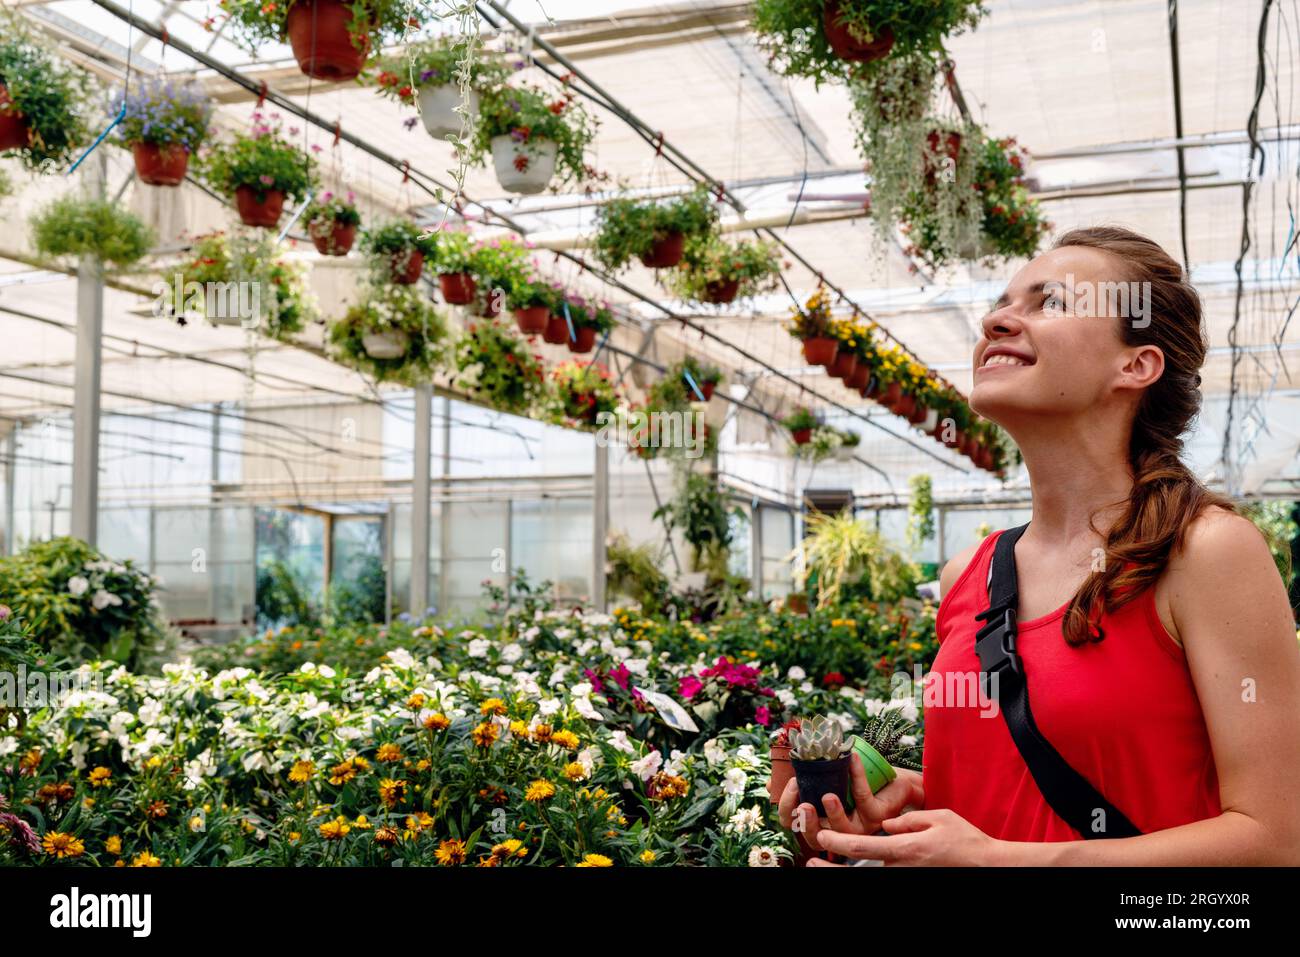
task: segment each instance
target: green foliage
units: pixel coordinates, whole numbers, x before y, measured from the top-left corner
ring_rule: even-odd
[[[387,609],[387,576],[382,559],[377,555],[369,554],[360,558],[360,567],[355,574],[343,581],[331,581],[327,591],[327,604],[329,620],[334,624],[356,624],[381,623],[385,621]]]
[[[663,613],[671,604],[671,583],[662,570],[659,550],[651,544],[632,545],[625,534],[615,533],[606,545],[606,591],[612,595],[621,595],[636,603],[648,614]]]
[[[279,190],[295,203],[305,199],[316,182],[316,163],[311,157],[280,136],[280,122],[273,116],[268,120],[257,110],[253,115],[254,124],[250,134],[237,133],[229,140],[212,144],[202,158],[200,169],[205,179],[214,190],[226,196],[233,196],[238,187],[245,186],[255,190],[259,201],[264,201],[268,191]]]
[[[12,609],[12,615],[29,623],[29,639],[50,655],[78,660],[106,658],[136,669],[152,660],[168,643],[166,628],[158,613],[155,597],[157,581],[138,569],[132,561],[115,562],[76,538],[64,537],[33,544],[19,554],[0,559],[0,604]]]
[[[825,35],[823,21],[824,0],[755,0],[753,7],[753,24],[760,48],[768,55],[770,67],[783,75],[812,78],[817,84],[843,81],[857,74],[862,66],[841,60],[830,47]],[[896,41],[888,58],[920,53],[937,53],[945,37],[975,25],[985,12],[981,0],[927,0],[923,4],[912,0],[840,0],[840,23],[849,27],[852,34],[862,42],[868,42],[888,28],[893,32]]]
[[[565,295],[560,305],[560,313],[567,313],[575,328],[594,328],[599,335],[609,332],[615,324],[614,315],[608,302],[589,300],[576,294],[571,293]]]
[[[258,626],[262,628],[276,628],[290,626],[317,627],[321,622],[321,611],[308,595],[306,585],[287,563],[278,559],[262,562],[257,571],[255,597]]]
[[[371,50],[377,50],[402,38],[412,29],[412,18],[418,15],[423,5],[409,0],[351,0],[347,4],[353,15],[349,34],[354,47],[359,50],[365,49],[367,36]],[[291,7],[305,0],[220,0],[219,6],[233,27],[232,36],[253,53],[258,47],[287,41],[287,20]]]
[[[894,602],[914,594],[919,580],[919,570],[888,544],[879,533],[846,509],[838,514],[812,513],[805,517],[806,537],[790,558],[802,553],[809,594],[816,592],[819,608],[827,608],[850,599]]]
[[[983,232],[996,255],[1008,258],[1014,257],[1031,258],[1036,254],[1044,236],[1051,228],[1051,223],[1046,220],[1037,201],[1031,198],[1024,183],[1025,151],[1017,147],[1014,138],[1000,139],[984,137],[976,174],[976,185],[979,191],[983,210]]]
[[[515,304],[515,290],[523,291],[527,299],[526,286],[535,273],[529,258],[530,246],[523,240],[513,236],[503,236],[475,244],[469,255],[468,266],[482,295],[496,297]]]
[[[383,58],[378,65],[377,85],[379,94],[411,106],[415,101],[415,91],[426,86],[461,86],[464,79],[471,90],[486,90],[504,84],[513,72],[499,54],[471,48],[465,37],[453,34],[440,36],[409,45],[401,54]]]
[[[782,425],[792,432],[807,429],[814,429],[820,424],[818,419],[808,408],[800,407],[782,420]]]
[[[747,240],[731,243],[713,235],[707,235],[688,242],[681,266],[667,273],[663,283],[673,292],[684,298],[706,302],[712,287],[731,281],[739,281],[738,297],[746,298],[777,288],[781,267],[781,261],[777,245],[769,241]]]
[[[554,386],[549,395],[550,402],[549,417],[558,424],[566,424],[586,428],[595,428],[601,413],[613,414],[619,406],[620,398],[606,368],[593,362],[575,360],[559,364],[551,373]]]
[[[167,80],[151,77],[136,79],[132,86],[117,93],[109,109],[115,116],[124,110],[123,119],[114,132],[114,142],[126,146],[143,143],[161,146],[179,145],[192,154],[207,138],[213,110],[212,103],[198,84],[177,85]]]
[[[935,531],[934,508],[931,475],[921,473],[912,476],[909,481],[910,492],[908,528],[908,538],[913,549],[919,549],[923,543],[934,537]]]
[[[446,323],[428,298],[413,285],[378,282],[366,285],[358,302],[351,306],[342,318],[329,324],[329,340],[342,361],[379,381],[392,381],[412,386],[431,381],[442,358],[447,338]],[[363,342],[366,333],[403,332],[409,340],[405,353],[397,358],[374,358],[367,353]]]
[[[363,231],[361,238],[361,250],[369,255],[387,257],[419,251],[429,258],[437,253],[437,243],[433,235],[425,231],[409,219],[395,219],[377,225]]]
[[[680,531],[692,550],[692,566],[697,570],[706,570],[707,566],[718,564],[732,542],[731,519],[733,515],[744,516],[743,510],[729,506],[715,475],[709,472],[684,470],[679,474],[677,495],[652,513],[654,518],[662,519],[669,532]]]
[[[302,219],[310,227],[315,224],[330,226],[359,226],[361,221],[360,213],[355,204],[354,193],[348,192],[344,198],[328,191],[314,198],[305,210]]]
[[[598,216],[599,224],[593,250],[593,257],[610,271],[620,270],[633,260],[649,253],[654,243],[671,234],[682,234],[689,239],[706,240],[716,233],[719,215],[708,188],[700,183],[689,193],[665,201],[641,200],[630,197],[615,198],[601,206]]]
[[[91,139],[89,104],[95,101],[87,73],[55,57],[33,39],[15,14],[7,14],[0,25],[0,81],[7,90],[9,103],[4,110],[20,112],[28,128],[28,143],[18,151],[24,166],[35,171],[49,171],[68,165]]]
[[[472,268],[475,245],[468,233],[461,229],[451,228],[441,228],[434,231],[430,237],[433,247],[429,264],[440,275],[467,273]]]
[[[458,373],[455,380],[476,398],[496,409],[514,414],[525,414],[542,403],[546,393],[545,371],[538,356],[532,352],[527,344],[501,322],[482,318],[471,321],[456,344],[455,359]]]
[[[586,151],[595,138],[597,122],[577,101],[571,91],[552,96],[536,86],[501,86],[482,91],[479,119],[468,152],[467,160],[481,164],[491,155],[493,137],[508,136],[522,147],[521,161],[527,162],[537,154],[539,141],[553,142],[557,149],[556,172],[552,185],[558,187],[569,183],[594,178],[595,172],[586,162]]]
[[[1293,518],[1295,503],[1291,501],[1261,501],[1248,503],[1242,506],[1242,513],[1253,522],[1265,538],[1283,582],[1289,589],[1295,577],[1291,552],[1292,543],[1300,534],[1300,529]]]
[[[59,257],[77,257],[88,255],[119,268],[126,268],[136,263],[148,253],[154,244],[154,234],[138,217],[114,203],[100,199],[86,199],[73,195],[64,195],[47,206],[32,218],[30,226],[34,248],[43,255]]]

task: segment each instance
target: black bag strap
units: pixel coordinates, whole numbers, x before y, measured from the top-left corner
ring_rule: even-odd
[[[1086,839],[1132,837],[1142,833],[1084,777],[1071,767],[1039,730],[1032,716],[1024,670],[1016,645],[1018,589],[1014,550],[1027,525],[1000,532],[992,557],[988,608],[975,617],[984,623],[976,635],[975,648],[980,664],[982,686],[987,697],[996,699],[1015,744],[1046,801],[1059,816]]]

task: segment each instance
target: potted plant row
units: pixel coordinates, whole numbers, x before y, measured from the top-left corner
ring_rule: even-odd
[[[708,189],[701,184],[688,193],[666,200],[646,200],[628,196],[615,197],[602,205],[598,214],[598,228],[592,256],[607,269],[616,273],[638,258],[646,268],[665,269],[674,267],[683,261],[687,241],[705,241],[716,234],[719,216]]]
[[[242,222],[248,226],[272,229],[278,226],[286,201],[299,202],[306,198],[315,184],[316,166],[312,158],[288,142],[281,134],[282,124],[278,113],[265,114],[257,110],[252,114],[253,125],[249,133],[237,133],[227,141],[217,142],[209,147],[201,162],[203,176],[215,191],[233,199]]]
[[[665,286],[683,298],[711,304],[728,304],[739,298],[747,298],[776,289],[781,268],[781,262],[775,242],[748,240],[730,243],[711,233],[695,238],[687,243],[681,266],[667,275]]]
[[[86,74],[55,57],[23,31],[13,16],[5,21],[5,36],[0,37],[0,154],[15,152],[27,168],[34,171],[46,171],[67,166],[90,139],[87,105],[94,101]]]
[[[200,87],[192,84],[178,86],[161,78],[138,79],[133,86],[118,93],[111,106],[112,112],[124,116],[117,128],[115,142],[131,150],[137,177],[146,185],[172,187],[184,182],[190,159],[207,137],[213,107]]]
[[[512,71],[499,54],[475,48],[461,35],[448,35],[433,38],[407,47],[401,55],[383,60],[376,79],[379,94],[408,106],[418,105],[420,119],[430,136],[439,139],[460,135],[479,116],[481,92],[503,86]]]

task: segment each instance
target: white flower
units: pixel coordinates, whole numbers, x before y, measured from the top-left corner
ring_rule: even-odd
[[[92,606],[97,610],[102,610],[110,606],[119,606],[123,603],[121,598],[103,589],[99,589],[95,593],[92,599]]]
[[[139,708],[138,713],[140,722],[146,727],[156,725],[163,714],[164,708],[163,704],[155,699],[151,698],[147,698]]]
[[[635,753],[635,747],[629,742],[626,731],[620,730],[616,730],[611,733],[609,743],[616,750],[630,754]]]
[[[735,752],[735,756],[738,761],[751,767],[758,767],[760,763],[760,759],[754,751],[753,746],[747,744],[739,747]]]
[[[258,751],[246,753],[242,761],[242,766],[246,772],[251,772],[265,769],[270,766],[270,761],[264,752]]]
[[[656,750],[652,750],[644,757],[632,763],[630,767],[631,771],[639,776],[643,781],[647,781],[655,775],[661,768],[663,761],[662,755]]]
[[[396,648],[387,652],[387,660],[395,667],[404,670],[414,668],[416,664],[414,657],[405,649],[401,648]]]
[[[85,577],[79,576],[74,576],[68,579],[68,592],[75,597],[81,597],[89,589],[90,583]]]
[[[136,723],[136,717],[132,713],[125,711],[119,711],[110,718],[109,727],[109,733],[115,738],[123,735],[130,727]]]
[[[748,856],[748,867],[779,867],[779,858],[775,849],[769,846],[759,846],[753,847]]]
[[[756,805],[750,808],[737,810],[729,820],[729,827],[735,832],[740,834],[755,832],[761,829],[762,823],[762,810]]]
[[[0,739],[0,757],[5,757],[17,751],[19,745],[16,738],[8,736]]]
[[[599,721],[603,720],[601,715],[594,707],[591,702],[586,696],[573,699],[573,706],[577,713],[587,720],[594,721]]]
[[[642,676],[646,675],[648,666],[647,660],[643,658],[633,658],[629,657],[622,662],[629,672],[635,675]]]
[[[806,679],[806,673],[803,668],[796,665],[789,668],[787,675],[787,679],[793,683],[802,681]]]
[[[511,642],[503,647],[501,651],[502,660],[509,663],[517,662],[523,655],[523,648],[518,642]]]
[[[667,773],[675,775],[681,775],[685,765],[686,755],[678,749],[673,749],[670,754],[669,759],[665,764],[664,769]]]
[[[556,698],[547,698],[541,700],[538,705],[540,714],[544,716],[554,715],[561,710],[562,702]]]
[[[726,758],[727,754],[726,749],[719,744],[716,739],[710,739],[704,743],[703,753],[709,765],[714,765],[723,762]]]
[[[571,694],[577,697],[585,697],[591,694],[593,690],[592,684],[588,682],[581,682],[574,685],[570,690]]]
[[[728,795],[743,795],[748,779],[747,773],[738,767],[727,770],[722,783],[722,790]]]
[[[471,657],[478,658],[485,657],[488,651],[491,646],[491,642],[485,638],[475,638],[468,643],[467,654]]]

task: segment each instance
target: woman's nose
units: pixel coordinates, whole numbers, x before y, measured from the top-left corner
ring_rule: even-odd
[[[1022,321],[1017,317],[1013,308],[1009,304],[1000,307],[990,312],[981,320],[982,332],[986,338],[991,339],[1014,335],[1022,329]]]

